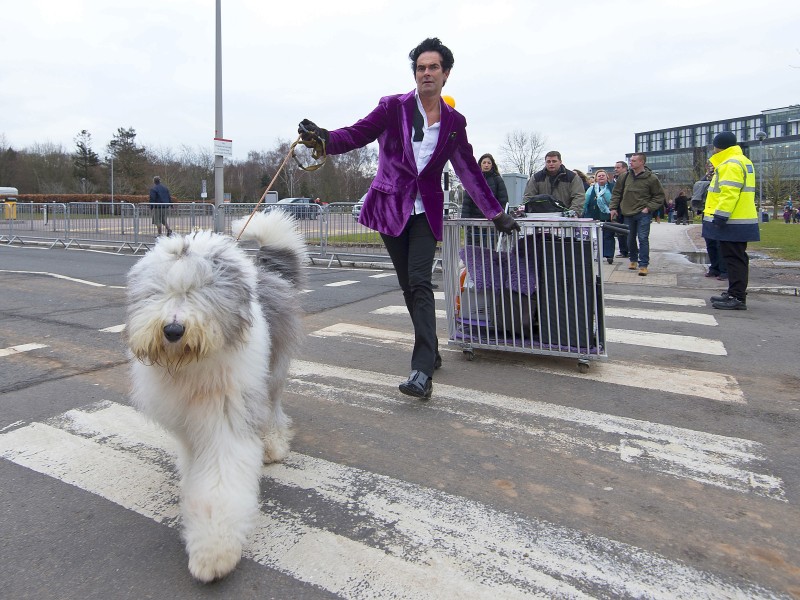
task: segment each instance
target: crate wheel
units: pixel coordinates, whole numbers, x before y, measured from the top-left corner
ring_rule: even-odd
[[[473,350],[469,349],[462,350],[465,357],[468,361],[473,361],[475,356],[475,354]]]

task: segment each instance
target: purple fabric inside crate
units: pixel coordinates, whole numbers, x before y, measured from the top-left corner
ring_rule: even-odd
[[[502,289],[503,285],[503,279],[500,264],[500,258],[497,252],[489,248],[483,248],[469,244],[459,251],[459,256],[466,266],[469,277],[477,289],[481,290],[485,289],[496,290]],[[503,265],[508,268],[507,261],[503,261],[507,264]]]
[[[488,289],[499,290],[505,288],[531,296],[536,291],[536,271],[532,250],[526,255],[523,247],[520,252],[516,247],[509,252],[500,253],[491,249],[472,245],[468,245],[459,251],[459,256],[466,266],[470,279],[478,290]]]

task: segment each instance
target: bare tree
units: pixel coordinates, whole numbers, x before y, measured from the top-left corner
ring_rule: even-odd
[[[785,151],[774,148],[765,157],[762,176],[764,193],[763,208],[772,207],[772,219],[777,218],[779,208],[783,206],[791,192],[795,189],[795,184],[800,174],[792,169],[792,164]]]
[[[538,132],[524,132],[519,130],[507,134],[500,149],[500,163],[504,172],[517,172],[530,177],[543,166],[543,154],[547,139]]]

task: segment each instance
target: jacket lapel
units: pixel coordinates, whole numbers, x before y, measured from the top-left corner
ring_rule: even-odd
[[[414,156],[412,142],[412,131],[415,105],[416,101],[413,90],[411,93],[407,94],[400,104],[402,108],[399,115],[401,121],[400,125],[400,129],[402,133],[402,141],[403,153],[406,161],[413,169],[416,173],[416,162]]]

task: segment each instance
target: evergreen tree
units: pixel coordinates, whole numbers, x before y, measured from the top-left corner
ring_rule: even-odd
[[[114,157],[115,165],[115,186],[123,193],[144,193],[148,188],[147,183],[144,179],[145,168],[148,162],[145,148],[137,145],[136,140],[136,133],[133,127],[126,129],[120,127],[113,136],[107,147],[108,154]]]
[[[74,139],[77,148],[73,154],[73,172],[76,178],[94,183],[96,168],[100,162],[97,153],[93,151],[91,135],[88,131],[84,129]]]

